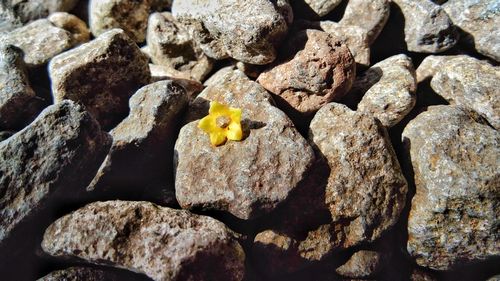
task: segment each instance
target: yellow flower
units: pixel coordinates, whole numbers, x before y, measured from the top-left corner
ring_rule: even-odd
[[[242,111],[238,108],[232,108],[214,101],[210,102],[209,115],[200,120],[197,127],[209,134],[212,145],[217,146],[223,144],[227,139],[235,141],[238,141],[242,139],[241,116]]]

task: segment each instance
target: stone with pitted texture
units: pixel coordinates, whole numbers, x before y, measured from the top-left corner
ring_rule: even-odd
[[[340,22],[341,25],[348,26],[357,26],[364,30],[367,37],[368,45],[371,45],[376,39],[384,27],[389,18],[390,12],[390,0],[373,0],[369,1],[363,0],[349,0],[344,14]]]
[[[350,257],[348,261],[336,269],[336,272],[340,275],[344,277],[351,278],[371,278],[379,272],[380,272],[384,264],[384,255],[377,251],[361,250],[356,252]]]

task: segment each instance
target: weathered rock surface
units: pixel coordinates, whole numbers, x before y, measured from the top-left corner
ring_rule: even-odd
[[[455,25],[459,27],[463,31],[465,38],[478,52],[495,60],[500,63],[500,35],[498,31],[500,24],[500,3],[497,1],[490,1],[484,0],[480,1],[474,0],[451,0],[443,4],[443,8],[447,13]]]
[[[105,33],[90,42],[55,57],[49,64],[49,71],[52,84],[52,90],[55,102],[60,102],[65,99],[69,99],[80,102],[84,105],[100,123],[103,128],[107,130],[112,128],[128,114],[128,99],[136,90],[150,81],[150,76],[147,56],[143,54],[134,42],[121,30],[116,29]]]
[[[203,84],[197,81],[186,78],[176,76],[175,73],[171,73],[167,67],[167,69],[162,66],[155,65],[150,63],[149,66],[151,77],[151,81],[154,82],[165,80],[171,80],[183,86],[187,93],[190,100],[194,99],[204,88]]]
[[[212,69],[213,64],[212,60],[206,56],[196,42],[191,39],[187,30],[175,20],[169,12],[155,13],[150,15],[148,24],[147,35],[147,40],[149,51],[153,64],[161,65],[172,69],[177,72],[185,73],[186,79],[190,79],[202,81]]]
[[[34,118],[40,110],[38,105],[41,100],[37,98],[30,84],[23,59],[22,51],[14,46],[8,45],[0,45],[0,130],[5,130],[20,129]]]
[[[92,203],[57,220],[46,230],[42,244],[44,251],[55,256],[74,256],[93,263],[105,263],[145,274],[154,280],[242,280],[244,275],[244,262],[245,256],[242,248],[224,224],[210,217],[195,215],[183,210],[176,210],[144,202],[109,201]]]
[[[71,267],[66,269],[54,271],[39,279],[36,281],[118,281],[123,280],[123,277],[118,274],[107,271],[92,268],[88,267]]]
[[[411,58],[405,55],[397,55],[386,59],[376,64],[355,80],[351,94],[354,96],[362,95],[363,97],[357,107],[358,111],[365,112],[375,117],[386,127],[392,127],[401,121],[413,108],[416,102],[416,75]]]
[[[171,161],[167,160],[173,158],[173,147],[176,139],[175,135],[179,120],[188,102],[188,95],[182,86],[172,81],[165,80],[150,84],[142,88],[130,98],[130,115],[109,132],[113,138],[113,144],[109,153],[90,186],[90,189],[112,185],[116,186],[145,185],[149,181],[163,175],[171,173],[172,169]]]
[[[491,125],[497,129],[500,129],[500,67],[495,67],[484,61],[465,56],[460,56],[449,60],[441,66],[431,81],[431,86],[433,90],[445,99],[452,104],[462,105],[471,108],[486,118]]]
[[[271,1],[263,0],[185,0],[183,1],[174,1],[172,7],[172,14],[181,22],[187,26],[193,39],[198,43],[207,56],[217,59],[223,59],[229,57],[248,63],[261,65],[271,63],[276,57],[276,47],[286,35],[293,18],[291,7],[286,0]]]
[[[109,136],[101,130],[97,122],[80,106],[70,101],[65,101],[56,105],[51,106],[44,110],[37,119],[26,128],[4,141],[0,143],[0,194],[2,194],[0,201],[0,246],[15,229],[21,227],[24,222],[41,209],[50,201],[63,194],[67,197],[84,190],[85,185],[89,182],[104,158],[111,143]]]
[[[80,19],[76,16],[68,13],[62,12],[58,12],[50,15],[47,19],[54,25],[62,29],[66,30],[70,32],[72,36],[72,44],[75,45],[85,43],[90,40],[90,32],[85,22]]]
[[[6,34],[0,35],[0,40],[6,44],[11,44],[23,50],[24,54],[24,60],[29,67],[34,67],[41,66],[47,63],[50,59],[81,42],[75,39],[75,35],[79,38],[80,30],[67,28],[69,29],[67,30],[57,26],[48,19],[39,19],[25,26],[16,29]],[[75,21],[84,26],[86,24],[76,18]],[[74,36],[72,32],[76,32]]]
[[[415,52],[428,53],[438,53],[449,49],[457,43],[458,37],[456,29],[448,16],[442,7],[429,0],[392,0],[400,9],[404,17],[404,31],[407,50]]]
[[[299,0],[304,2],[317,16],[321,17],[325,16],[329,13],[343,1],[341,0]]]
[[[176,176],[175,183],[177,201],[184,208],[199,208],[226,211],[241,219],[251,219],[271,211],[288,198],[289,194],[300,184],[314,159],[314,153],[303,137],[299,134],[285,114],[273,106],[271,96],[258,84],[250,80],[239,70],[231,71],[209,86],[200,94],[191,106],[189,120],[195,120],[207,115],[208,101],[215,101],[242,109],[242,124],[245,138],[239,142],[230,142],[218,147],[211,146],[208,135],[197,127],[197,120],[182,127],[176,144]]]
[[[364,30],[367,37],[368,45],[371,45],[376,39],[384,27],[390,15],[390,0],[373,0],[369,1],[363,0],[349,0],[342,18],[339,24],[346,26],[357,26]]]
[[[96,37],[112,29],[118,28],[123,29],[130,38],[136,42],[143,42],[146,37],[146,30],[148,22],[148,18],[151,7],[151,0],[138,1],[134,0],[91,0],[89,6],[90,28],[92,33]]]
[[[368,115],[352,111],[344,105],[332,103],[320,109],[312,121],[310,127],[309,139],[324,157],[330,169],[328,180],[325,191],[325,201],[332,219],[330,226],[320,227],[317,231],[311,232],[307,240],[311,240],[312,244],[311,253],[315,254],[317,246],[321,246],[320,240],[329,241],[328,248],[333,249],[347,248],[363,242],[371,242],[377,239],[397,221],[404,206],[407,189],[407,184],[399,165],[386,131],[380,123]]]
[[[381,270],[383,265],[384,259],[383,255],[380,252],[367,250],[361,250],[354,253],[349,259],[346,263],[336,269],[336,272],[342,276],[349,278],[371,278]]]
[[[407,247],[409,252],[419,265],[439,270],[447,270],[453,267],[500,255],[500,243],[498,239],[499,211],[498,205],[500,193],[500,171],[498,163],[500,158],[500,133],[489,126],[476,113],[460,107],[450,106],[431,106],[427,111],[420,114],[408,124],[403,133],[403,140],[408,150],[415,177],[416,193],[413,199],[408,224],[409,237]]]
[[[282,48],[290,53],[284,55],[283,62],[263,72],[257,80],[266,89],[279,96],[280,100],[300,114],[311,115],[328,102],[339,100],[348,92],[355,78],[355,62],[346,44],[328,33],[316,30],[305,30],[300,32]]]

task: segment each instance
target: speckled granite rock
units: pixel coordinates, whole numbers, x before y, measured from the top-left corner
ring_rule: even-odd
[[[75,35],[73,35],[73,29],[69,29],[67,30],[57,26],[48,19],[39,19],[25,26],[16,29],[8,33],[0,35],[0,41],[6,44],[10,44],[20,48],[24,51],[24,60],[29,67],[37,67],[46,64],[50,59],[81,42],[78,42],[75,37],[79,38],[80,30],[76,30]],[[83,22],[79,21],[79,24],[86,26]]]
[[[310,125],[309,139],[324,157],[330,169],[329,176],[325,192],[325,202],[330,212],[332,221],[330,226],[320,227],[317,231],[311,232],[307,240],[311,240],[311,253],[315,254],[316,241],[324,239],[324,234],[330,237],[326,240],[330,249],[348,248],[363,242],[370,242],[377,239],[397,221],[404,206],[407,189],[407,183],[402,173],[387,133],[380,123],[368,115],[352,111],[344,105],[334,103],[330,103],[318,111]],[[320,256],[324,255],[320,250]]]
[[[191,106],[188,120],[195,120],[207,115],[208,101],[216,101],[242,109],[242,121],[245,138],[239,142],[230,141],[220,147],[213,147],[210,143],[208,135],[197,127],[197,121],[193,121],[182,128],[175,146],[176,154],[175,162],[176,170],[175,186],[177,199],[183,208],[208,209],[226,211],[241,219],[251,219],[274,210],[280,203],[284,202],[305,176],[314,159],[314,154],[311,148],[299,133],[285,114],[273,106],[271,96],[258,84],[250,80],[238,70],[227,73],[215,83],[207,87],[196,99]]]
[[[368,45],[371,45],[376,39],[384,27],[390,15],[390,0],[373,0],[369,1],[363,0],[349,0],[342,18],[339,24],[346,26],[357,26],[361,28],[365,31],[367,37]]]
[[[169,150],[173,148],[176,138],[175,133],[178,126],[178,122],[188,102],[188,96],[183,87],[172,81],[165,80],[150,84],[142,88],[130,98],[130,115],[109,132],[113,138],[113,146],[90,186],[91,189],[109,186],[143,185],[163,174],[171,173],[172,168],[171,161],[167,160],[173,158],[173,151]]]
[[[147,42],[149,50],[149,54],[154,64],[161,65],[168,67],[177,72],[185,73],[185,78],[199,81],[203,81],[206,76],[212,69],[213,64],[212,60],[206,56],[196,42],[191,39],[188,33],[173,17],[168,11],[161,13],[154,13],[150,15],[148,23],[147,36]]]
[[[104,129],[111,129],[128,114],[128,99],[136,90],[150,81],[150,76],[147,56],[143,55],[135,43],[129,39],[121,29],[114,29],[85,44],[64,53],[54,58],[49,65],[50,78],[52,82],[52,89],[55,103],[60,102],[65,99],[70,99],[83,103],[86,107],[100,123]]]
[[[298,0],[305,2],[305,5],[314,12],[317,16],[321,17],[325,16],[329,13],[343,1],[341,0]]]
[[[20,129],[34,118],[38,114],[41,109],[39,105],[41,100],[37,98],[30,84],[23,59],[21,50],[11,45],[0,45],[0,130],[5,130]]]
[[[431,106],[427,111],[420,114],[408,124],[403,133],[403,140],[407,148],[413,167],[417,194],[413,197],[408,226],[409,237],[407,247],[409,252],[419,265],[439,270],[445,270],[471,262],[476,262],[500,254],[500,243],[498,239],[498,230],[500,211],[498,207],[500,182],[500,171],[498,163],[500,156],[500,133],[485,124],[483,119],[473,112],[459,107],[449,106]]]
[[[474,46],[478,52],[495,60],[500,63],[500,35],[498,31],[500,24],[500,2],[493,0],[450,0],[443,4],[443,9],[447,12],[454,24],[464,31],[463,35],[468,43]]]
[[[62,194],[71,195],[84,190],[84,186],[89,182],[104,158],[111,143],[111,139],[106,133],[102,132],[97,122],[80,106],[70,101],[65,101],[56,105],[51,106],[44,110],[36,120],[27,127],[6,140],[0,143],[0,194],[2,194],[0,201],[0,246],[15,229],[23,227],[23,223],[37,212],[44,208],[47,203]]]
[[[339,100],[348,92],[355,78],[355,62],[346,44],[328,33],[316,30],[305,30],[298,33],[282,48],[286,52],[282,59],[283,63],[277,65],[263,72],[256,80],[267,90],[279,96],[279,100],[287,104],[290,109],[304,115],[311,115],[328,102]]]
[[[336,272],[340,275],[344,277],[351,278],[371,278],[381,270],[384,262],[384,256],[380,252],[367,250],[361,250],[356,252],[350,257],[348,261],[336,269]]]
[[[401,10],[404,17],[404,29],[406,45],[407,50],[414,52],[429,53],[438,53],[449,49],[454,46],[457,42],[458,37],[456,29],[448,16],[442,7],[429,0],[392,0]]]
[[[146,202],[109,201],[92,203],[57,220],[46,230],[42,244],[44,251],[54,256],[74,256],[93,263],[103,263],[143,273],[155,280],[242,280],[244,275],[244,264],[245,256],[242,248],[224,224],[210,217],[195,215],[185,211],[162,207]]]
[[[92,33],[96,37],[112,29],[117,28],[123,29],[128,36],[133,40],[137,42],[143,42],[146,37],[146,30],[148,22],[148,18],[151,7],[151,0],[138,1],[134,0],[91,0],[89,6],[90,28]]]
[[[356,96],[360,94],[363,96],[357,107],[358,111],[365,112],[377,118],[385,127],[392,127],[401,121],[413,108],[416,102],[416,88],[417,88],[415,71],[412,62],[411,58],[403,54],[390,57],[376,64],[362,75],[356,79],[351,94]]]
[[[254,64],[268,64],[276,58],[276,47],[286,35],[293,18],[291,7],[286,0],[271,1],[265,0],[186,0],[182,1],[174,1],[172,7],[172,14],[181,22],[187,26],[193,39],[198,43],[207,56],[217,59],[231,57],[244,62]]]
[[[416,75],[417,83],[420,83],[426,80],[430,80],[444,65],[448,61],[456,57],[457,56],[447,56],[431,55],[427,57],[421,62],[416,71]]]
[[[441,66],[431,81],[431,86],[433,90],[445,99],[452,104],[462,105],[471,108],[486,118],[491,125],[497,129],[500,129],[500,67],[495,67],[484,61],[465,56],[460,56],[449,60]]]

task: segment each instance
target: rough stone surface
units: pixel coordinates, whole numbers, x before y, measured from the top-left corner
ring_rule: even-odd
[[[70,195],[84,190],[84,186],[88,183],[103,159],[111,143],[109,136],[101,130],[97,122],[80,106],[70,101],[65,101],[59,104],[51,106],[44,110],[37,119],[26,128],[4,141],[0,143],[0,194],[2,194],[0,201],[0,246],[15,229],[21,227],[26,220],[40,209],[49,201],[62,194]]]
[[[277,95],[281,100],[298,113],[308,115],[312,114],[328,102],[339,100],[348,92],[355,78],[355,62],[346,44],[326,32],[315,30],[306,30],[298,33],[295,37],[291,39],[283,49],[289,51],[281,63],[263,72],[257,80],[264,88]]]
[[[183,86],[187,93],[190,100],[194,99],[204,88],[203,84],[197,81],[188,79],[189,78],[179,77],[174,74],[176,73],[171,73],[168,68],[166,69],[162,66],[155,65],[153,64],[149,64],[150,74],[151,72],[151,78],[152,82],[155,82],[165,80],[171,80]]]
[[[58,12],[50,15],[47,19],[54,25],[62,29],[66,30],[70,32],[72,36],[72,43],[73,45],[85,43],[90,40],[90,32],[85,22],[78,18],[77,16],[63,12]]]
[[[176,210],[144,202],[109,201],[92,203],[76,211],[57,220],[46,230],[42,244],[44,251],[55,256],[74,256],[93,263],[105,263],[145,274],[154,280],[243,280],[245,255],[242,248],[224,224],[210,217],[195,215],[183,210]]]
[[[445,270],[471,262],[475,262],[500,254],[500,243],[498,237],[498,230],[500,211],[498,207],[500,192],[500,171],[498,163],[500,158],[500,133],[489,126],[476,113],[460,107],[450,106],[433,106],[412,120],[403,131],[403,140],[407,148],[413,169],[417,194],[413,197],[408,226],[408,250],[419,265],[439,270]]]
[[[212,60],[206,56],[196,42],[191,39],[187,30],[178,23],[168,11],[161,13],[154,13],[150,15],[148,24],[147,35],[147,42],[151,59],[154,64],[161,65],[171,68],[175,71],[186,73],[186,78],[195,80],[202,81],[212,69],[213,64]]]
[[[151,7],[151,0],[138,1],[136,0],[91,0],[89,6],[90,28],[92,33],[96,37],[112,29],[117,28],[123,29],[128,36],[133,40],[137,42],[143,42],[146,37],[146,31],[148,22],[148,18]]]
[[[192,37],[200,46],[207,56],[217,59],[223,59],[229,57],[248,63],[261,65],[271,63],[276,57],[276,47],[286,35],[289,26],[293,20],[292,9],[286,0],[270,1],[264,0],[185,0],[183,1],[174,1],[172,7],[172,13],[179,21],[188,26]]]
[[[0,130],[20,129],[34,118],[39,111],[38,104],[40,100],[36,98],[35,93],[31,87],[30,84],[23,59],[21,50],[15,47],[8,45],[0,45]]]
[[[363,0],[349,0],[345,10],[344,15],[339,23],[345,26],[357,26],[361,28],[365,31],[367,37],[368,45],[371,45],[376,39],[384,27],[390,15],[390,0],[373,0],[369,1]]]
[[[462,105],[471,108],[486,118],[491,125],[497,129],[500,129],[500,67],[495,67],[486,62],[469,57],[463,56],[459,56],[447,61],[438,71],[431,81],[431,86],[433,90],[445,99],[452,104]]]
[[[317,16],[321,17],[325,16],[329,13],[343,1],[341,0],[300,0],[305,2],[305,3]]]
[[[299,133],[285,114],[273,106],[271,96],[258,84],[250,80],[241,71],[235,70],[226,74],[215,83],[207,87],[197,98],[191,106],[189,120],[195,120],[207,115],[208,101],[215,101],[242,109],[242,122],[245,138],[239,142],[230,141],[219,147],[211,146],[208,135],[196,127],[199,121],[194,121],[182,127],[176,144],[176,196],[182,208],[199,208],[226,211],[241,219],[250,219],[271,211],[288,198],[290,192],[299,185],[314,160],[314,154],[311,148]]]
[[[450,19],[442,7],[429,0],[392,0],[400,9],[404,17],[404,31],[407,50],[415,52],[428,53],[438,53],[449,49],[457,43],[457,31]]]
[[[37,281],[118,281],[123,280],[116,274],[110,273],[106,271],[101,270],[87,267],[71,267],[66,269],[54,271],[43,277],[38,279]]]
[[[451,0],[443,4],[443,8],[447,13],[455,25],[464,31],[465,38],[478,52],[495,60],[500,63],[500,35],[498,31],[500,24],[500,4],[497,0],[490,1],[484,0],[480,1],[476,0]]]
[[[364,93],[363,97],[358,106],[358,111],[369,113],[379,120],[385,127],[392,127],[401,121],[413,108],[416,102],[416,74],[411,59],[405,55],[397,55],[386,59],[376,64],[361,76],[357,78],[354,84],[352,94]]]
[[[39,19],[47,17],[50,14],[57,12],[67,12],[73,9],[79,0],[5,0],[0,2],[0,33],[3,31],[9,31],[17,27],[20,27],[24,24]]]
[[[136,90],[150,81],[150,76],[147,56],[143,54],[134,42],[130,40],[122,30],[116,29],[105,33],[92,41],[55,57],[49,64],[49,71],[52,84],[52,90],[55,102],[60,102],[65,99],[70,99],[83,103],[86,107],[100,123],[104,129],[111,129],[128,114],[128,99]]]
[[[327,227],[320,227],[317,231],[311,232],[307,239],[312,242],[311,254],[316,255],[315,248],[322,245],[318,241],[329,241],[326,248],[347,248],[363,242],[371,242],[378,238],[396,222],[404,206],[407,189],[407,184],[401,170],[385,128],[373,118],[368,115],[352,111],[344,105],[332,103],[322,108],[315,116],[311,123],[309,136],[310,140],[324,157],[330,169],[328,180],[325,191],[325,202],[330,212],[332,223]],[[324,254],[320,251],[319,256]]]
[[[145,185],[148,181],[161,175],[171,173],[172,169],[171,162],[164,159],[173,159],[173,147],[176,139],[175,135],[179,120],[188,102],[188,96],[183,87],[172,81],[165,80],[150,84],[142,88],[130,98],[130,115],[109,132],[113,138],[113,144],[109,153],[96,176],[90,185],[91,189],[97,187],[110,185],[121,186],[134,185],[138,186]]]
[[[383,265],[383,258],[382,254],[376,251],[365,250],[361,250],[354,253],[349,259],[346,263],[336,269],[336,272],[342,276],[350,278],[371,278],[381,270]]]
[[[0,35],[0,39],[3,43],[13,45],[23,50],[24,54],[24,60],[29,67],[35,67],[44,65],[52,58],[77,44],[71,32],[55,25],[49,19],[39,19],[25,26],[16,29],[6,34]]]

